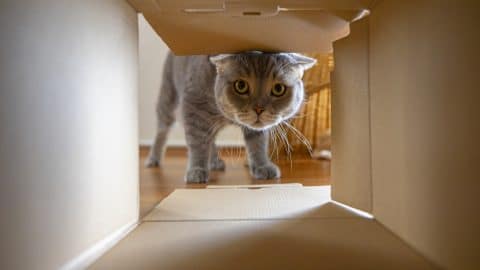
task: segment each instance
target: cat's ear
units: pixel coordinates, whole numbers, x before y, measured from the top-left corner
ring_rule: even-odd
[[[224,69],[227,64],[229,59],[235,55],[233,54],[220,54],[218,55],[214,55],[209,57],[210,62],[215,65],[218,73],[224,72],[223,71]]]
[[[317,62],[317,60],[313,58],[308,57],[297,53],[288,53],[288,54],[293,61],[293,65],[297,66],[302,68],[303,70],[304,71],[314,66]]]
[[[233,56],[235,55],[233,54],[220,54],[216,55],[213,55],[209,57],[210,62],[216,65]]]

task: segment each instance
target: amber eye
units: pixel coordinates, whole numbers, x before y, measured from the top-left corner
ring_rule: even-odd
[[[284,84],[276,83],[273,87],[271,91],[271,94],[274,96],[278,97],[283,96],[286,92],[286,86]]]
[[[247,82],[243,80],[239,79],[234,82],[234,87],[235,91],[239,94],[244,95],[249,93],[249,87]]]

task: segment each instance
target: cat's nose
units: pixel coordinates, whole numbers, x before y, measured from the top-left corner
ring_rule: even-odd
[[[264,110],[265,112],[265,109],[259,106],[256,106],[254,109],[257,114],[258,115],[260,115]]]

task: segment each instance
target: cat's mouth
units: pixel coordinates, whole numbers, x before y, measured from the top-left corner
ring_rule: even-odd
[[[248,128],[259,131],[267,129],[270,125],[266,125],[260,122],[255,122],[255,123],[247,125]]]
[[[257,119],[252,125],[252,126],[257,127],[263,127],[264,125],[264,123],[259,119]]]
[[[260,130],[264,130],[268,128],[270,125],[266,123],[259,119],[257,119],[252,122],[253,121],[248,121],[237,119],[238,120],[237,122],[242,125],[247,127],[247,128],[260,131]]]
[[[259,118],[258,118],[253,122],[245,125],[251,129],[261,131],[261,130],[265,130],[273,126],[276,123],[271,123],[263,121]]]
[[[254,118],[251,114],[249,115],[235,114],[234,117],[235,121],[239,124],[244,126],[250,129],[260,131],[265,130],[275,125],[277,121],[273,121],[273,119],[269,119],[261,116],[257,116],[257,114]]]

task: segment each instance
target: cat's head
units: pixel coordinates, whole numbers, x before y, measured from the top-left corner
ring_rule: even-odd
[[[299,110],[304,98],[304,89],[302,78],[304,71],[315,64],[316,60],[299,54],[291,53],[272,53],[249,52],[238,54],[223,54],[210,57],[210,61],[216,66],[217,73],[215,85],[215,94],[217,106],[227,118],[243,126],[256,130],[265,130],[291,117]]]

